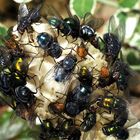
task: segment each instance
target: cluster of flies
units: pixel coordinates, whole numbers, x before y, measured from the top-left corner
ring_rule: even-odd
[[[127,65],[118,58],[119,53],[122,45],[121,43],[124,36],[124,26],[120,24],[118,26],[113,16],[110,18],[109,23],[108,32],[103,35],[103,38],[97,36],[96,31],[98,29],[103,25],[104,21],[102,18],[96,18],[88,12],[81,21],[76,15],[72,15],[68,9],[68,17],[62,18],[54,8],[50,6],[47,6],[47,13],[46,20],[57,32],[65,37],[71,36],[75,42],[80,37],[82,44],[76,47],[76,55],[71,51],[64,59],[59,62],[57,62],[53,68],[53,78],[58,83],[64,83],[69,81],[73,75],[75,68],[79,62],[77,56],[81,57],[81,61],[86,61],[85,59],[87,55],[93,56],[88,51],[88,49],[85,45],[85,43],[91,43],[90,47],[94,47],[102,52],[108,62],[108,66],[103,66],[99,72],[98,84],[94,85],[93,82],[93,69],[91,69],[86,66],[81,66],[78,70],[76,74],[78,82],[72,90],[68,90],[68,93],[65,94],[66,98],[63,102],[58,101],[52,102],[47,106],[50,113],[58,117],[57,125],[54,126],[53,119],[40,120],[40,134],[38,139],[45,140],[56,138],[72,140],[80,140],[81,132],[89,132],[96,124],[96,116],[100,109],[106,110],[109,113],[114,113],[114,119],[106,124],[103,124],[102,131],[106,136],[112,135],[119,139],[127,139],[129,135],[127,130],[124,126],[128,118],[127,105],[126,101],[120,97],[115,96],[112,92],[106,90],[106,87],[116,83],[118,90],[126,91],[128,78],[130,74]],[[35,78],[28,75],[28,69],[31,62],[28,61],[29,55],[25,51],[23,46],[15,39],[15,35],[11,33],[11,27],[7,33],[6,37],[0,37],[3,44],[0,48],[0,83],[1,97],[7,104],[13,108],[17,115],[31,122],[37,117],[39,117],[35,112],[35,106],[37,99],[35,95],[37,93],[30,90],[26,85],[28,79]],[[40,12],[42,5],[36,7],[28,10],[25,4],[21,4],[19,8],[17,31],[22,36],[26,31],[29,36],[34,32],[32,25],[34,23],[40,22],[41,17]],[[50,56],[54,59],[60,58],[64,49],[59,44],[56,37],[53,36],[46,32],[42,32],[37,35],[36,40],[39,46],[33,46],[43,49],[45,55]],[[104,94],[97,97],[92,101],[89,100],[91,96],[97,88],[105,90]],[[75,121],[75,117],[84,111],[85,112],[81,124],[77,125]],[[103,47],[101,50],[100,44],[102,41]]]

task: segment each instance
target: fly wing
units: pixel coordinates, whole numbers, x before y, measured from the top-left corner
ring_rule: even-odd
[[[80,27],[80,21],[78,17],[79,16],[74,15],[71,17],[75,19],[75,22],[76,20],[78,24]]]
[[[38,13],[42,7],[42,4],[38,5],[37,7],[32,9],[29,13],[30,13],[30,17],[28,18],[33,19],[35,18],[40,14]]]
[[[21,3],[18,10],[18,22],[22,19],[20,18],[27,16],[29,12],[27,7],[26,4],[22,3]]]
[[[51,17],[55,17],[59,19],[63,19],[59,13],[51,4],[51,6],[49,5],[44,6],[46,7],[46,12],[47,18]]]
[[[124,39],[125,35],[125,23],[123,22],[119,23],[119,24],[118,26],[116,22],[118,21],[116,21],[114,16],[111,16],[110,21],[109,19],[109,23],[108,32],[113,34],[118,37],[118,38],[121,43]]]
[[[82,22],[82,24],[86,24],[88,22],[92,19],[92,14],[89,12],[87,12],[84,16]]]
[[[61,82],[57,82],[55,79],[55,74],[57,69],[60,65],[61,64],[57,64],[51,68],[41,79],[43,87],[42,85],[41,90],[41,92],[45,97],[50,99],[51,101],[55,101],[57,97],[61,98],[66,94],[70,84],[72,78],[72,74],[70,75],[68,75],[67,80],[65,80]]]
[[[114,33],[118,26],[116,23],[115,17],[113,16],[111,16],[109,20],[108,31],[110,33]]]
[[[92,20],[87,23],[87,25],[91,27],[95,30],[97,30],[104,24],[104,20],[101,18],[95,18],[95,16]]]
[[[86,13],[83,20],[83,24],[87,25],[94,29],[95,30],[99,29],[104,23],[104,22],[103,18],[98,18],[94,17],[91,13]]]
[[[66,10],[69,17],[72,17],[73,16],[70,10],[70,8],[68,4],[65,4]]]
[[[115,31],[115,33],[114,33],[118,38],[120,42],[123,42],[125,37],[125,23],[123,22],[122,24],[121,22]]]

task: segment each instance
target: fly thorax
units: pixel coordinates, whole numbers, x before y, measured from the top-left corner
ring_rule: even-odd
[[[94,29],[87,25],[83,25],[80,30],[80,37],[85,40],[87,40],[94,36],[95,32]]]
[[[65,58],[63,61],[63,68],[68,71],[73,69],[75,67],[76,61],[75,57],[73,56],[72,56]]]

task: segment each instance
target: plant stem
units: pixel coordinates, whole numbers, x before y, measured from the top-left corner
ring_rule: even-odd
[[[130,65],[131,68],[136,71],[140,71],[140,66],[135,65],[137,66],[132,66]]]
[[[118,4],[117,3],[112,1],[113,0],[97,0],[97,2],[99,2],[103,4],[110,5],[108,6],[118,7]]]

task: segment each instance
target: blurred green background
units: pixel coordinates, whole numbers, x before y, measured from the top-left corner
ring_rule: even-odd
[[[123,60],[131,67],[135,74],[132,77],[129,82],[129,88],[131,96],[133,96],[139,98],[140,96],[140,1],[138,0],[46,0],[45,2],[54,6],[60,13],[63,17],[67,16],[65,6],[66,4],[69,5],[72,14],[75,14],[82,18],[86,12],[90,12],[95,16],[103,18],[105,21],[104,27],[100,29],[99,32],[102,35],[105,31],[106,33],[108,25],[107,22],[111,15],[116,15],[118,18],[118,20],[125,22],[126,26],[125,40],[124,40],[122,48]],[[9,107],[5,105],[4,101],[0,101],[0,140],[32,140],[37,139],[35,135],[38,129],[37,127],[30,129],[26,121],[16,117]],[[0,35],[4,35],[5,37],[7,29],[11,26],[13,26],[17,23],[18,9],[19,3],[14,2],[14,0],[0,0]],[[42,2],[44,0],[33,0],[30,2],[26,4],[33,6],[34,6]],[[25,2],[25,0],[17,0],[20,2]]]

